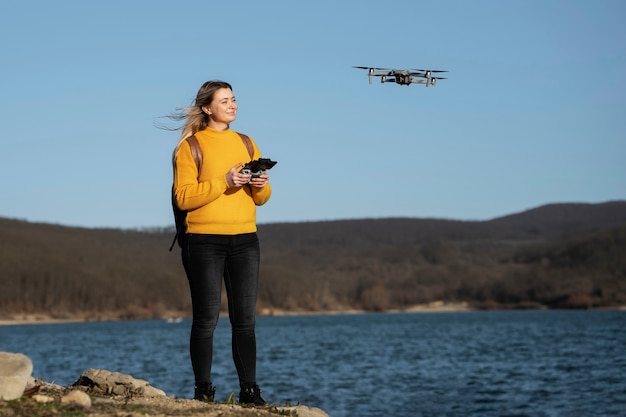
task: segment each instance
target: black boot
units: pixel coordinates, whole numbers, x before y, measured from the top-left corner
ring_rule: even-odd
[[[194,399],[197,400],[210,403],[214,402],[214,399],[216,388],[209,382],[205,383],[196,383],[194,390]]]
[[[258,385],[253,385],[253,386],[242,388],[239,394],[239,403],[242,404],[251,405],[257,407],[261,407],[270,405],[261,397],[261,390]]]

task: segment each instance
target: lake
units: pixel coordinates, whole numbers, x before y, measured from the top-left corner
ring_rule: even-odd
[[[626,416],[626,311],[491,311],[486,312],[402,313],[260,317],[257,322],[258,376],[264,398],[274,404],[303,404],[322,408],[332,417],[453,416],[457,417],[524,416]],[[101,368],[146,380],[169,395],[184,398],[193,397],[193,379],[188,351],[190,320],[174,323],[154,321],[134,321],[0,326],[0,351],[23,352],[33,360],[33,375],[64,386],[72,383],[88,368]],[[213,382],[217,387],[216,401],[224,401],[232,391],[238,394],[239,389],[230,349],[230,326],[227,319],[221,319],[216,332],[214,352]]]

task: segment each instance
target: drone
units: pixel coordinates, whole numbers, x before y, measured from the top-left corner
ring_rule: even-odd
[[[381,83],[392,82],[401,85],[423,84],[427,87],[431,85],[436,85],[437,80],[446,79],[446,78],[432,76],[435,73],[449,72],[444,70],[405,69],[401,70],[381,68],[372,67],[354,66],[354,68],[369,70],[368,71],[369,84],[372,85],[372,77],[375,76],[381,77]]]

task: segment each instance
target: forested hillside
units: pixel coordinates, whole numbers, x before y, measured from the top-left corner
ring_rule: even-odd
[[[400,218],[269,224],[259,226],[263,257],[259,306],[262,311],[316,312],[346,310],[385,311],[438,301],[467,303],[474,308],[587,308],[626,306],[626,201],[598,204],[554,204],[487,221],[464,221]],[[0,318],[10,318],[25,314],[44,314],[62,318],[78,317],[90,319],[166,317],[172,315],[189,316],[190,306],[187,283],[180,261],[178,248],[168,253],[173,233],[171,229],[137,231],[77,228],[0,218]]]

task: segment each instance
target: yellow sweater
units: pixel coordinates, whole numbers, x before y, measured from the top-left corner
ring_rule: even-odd
[[[187,210],[187,233],[231,235],[256,232],[256,207],[269,201],[272,191],[269,183],[262,188],[246,186],[229,189],[226,180],[226,174],[235,164],[251,161],[246,147],[237,133],[233,130],[219,131],[208,128],[196,134],[204,158],[199,176],[187,141],[183,142],[175,157],[174,174],[174,191],[177,204],[183,210]],[[253,140],[254,160],[262,156]]]

